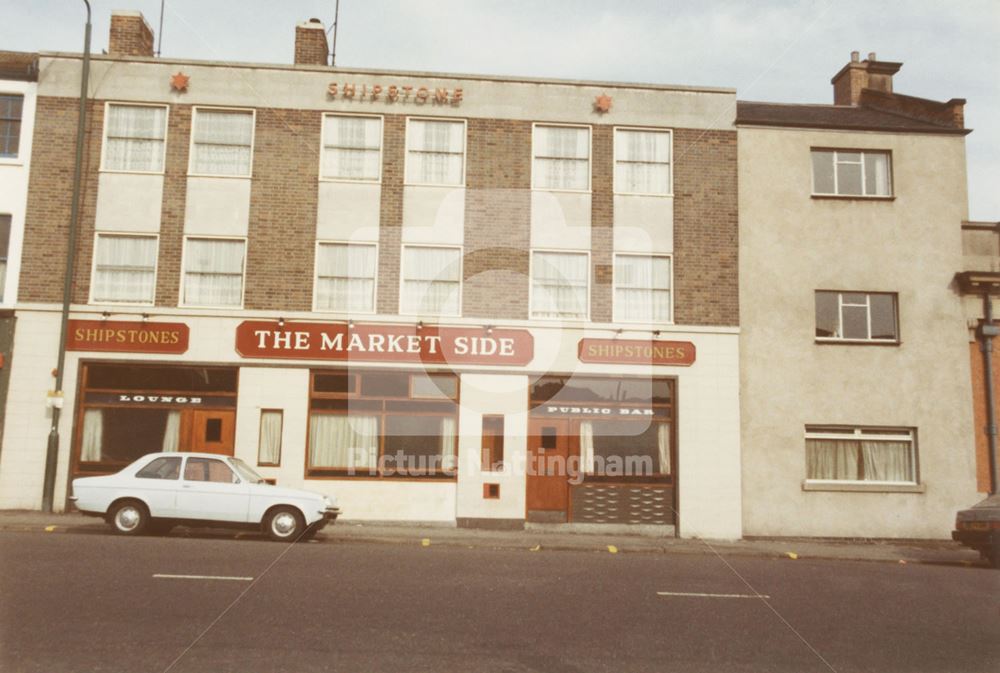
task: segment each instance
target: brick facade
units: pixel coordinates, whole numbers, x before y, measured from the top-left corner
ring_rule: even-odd
[[[467,317],[505,319],[528,319],[529,276],[531,143],[532,124],[524,121],[469,119],[468,123],[463,277],[463,314]]]
[[[172,142],[168,141],[165,151],[165,166],[160,228],[155,302],[157,306],[177,306],[179,302],[180,283],[186,208],[187,177],[190,143],[182,141]],[[192,110],[190,105],[174,105],[169,108],[167,138],[189,139],[191,130]]]
[[[244,307],[248,309],[264,310],[311,311],[317,215],[321,115],[320,111],[300,111],[276,109],[257,109],[252,188],[251,190]]]
[[[403,193],[406,121],[404,116],[387,114],[384,118],[382,159],[382,172],[377,281],[377,312],[385,314],[397,314],[399,307],[399,293],[403,208]]]
[[[612,322],[613,279],[613,242],[614,210],[613,181],[614,162],[613,151],[613,126],[594,125],[592,133],[592,167],[591,244],[591,295],[590,318],[596,322]]]
[[[674,323],[681,325],[739,326],[738,272],[737,135],[735,131],[717,131],[686,129],[674,129]]]

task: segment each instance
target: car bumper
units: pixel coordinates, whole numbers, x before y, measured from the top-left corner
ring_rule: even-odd
[[[963,530],[953,530],[951,535],[952,539],[964,545],[975,549],[979,549],[987,547],[991,544],[991,530],[987,529],[983,530],[977,530],[965,529]]]
[[[322,517],[311,525],[311,528],[315,531],[321,530],[328,525],[333,523],[337,519],[341,512],[340,508],[332,507],[326,509],[320,513]]]

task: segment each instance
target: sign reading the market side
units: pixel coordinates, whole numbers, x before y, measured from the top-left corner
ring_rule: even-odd
[[[591,363],[681,366],[690,366],[695,362],[696,354],[695,346],[692,342],[648,340],[599,339],[584,339],[579,341],[578,356],[580,361]]]
[[[189,343],[189,329],[188,324],[130,321],[90,320],[68,320],[67,350],[78,351],[120,352],[170,354],[182,354],[187,351]]]
[[[244,358],[269,358],[440,364],[527,365],[533,359],[533,337],[528,330],[472,327],[441,327],[429,325],[418,325],[286,323],[282,325],[272,321],[244,321],[236,329],[236,352]]]

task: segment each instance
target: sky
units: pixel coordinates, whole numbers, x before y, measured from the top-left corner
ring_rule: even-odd
[[[786,0],[679,2],[664,0],[534,0],[341,0],[337,50],[337,66],[731,87],[741,100],[832,104],[831,77],[849,60],[851,51],[876,52],[878,59],[904,63],[894,80],[895,92],[938,100],[966,98],[967,144],[970,220],[1000,221],[1000,0]],[[114,9],[141,10],[158,36],[163,57],[291,64],[295,24],[315,16],[331,27],[336,0],[164,0],[163,29],[159,31],[161,0],[93,0],[93,52],[107,48],[110,12]],[[81,52],[86,11],[83,0],[8,0],[0,30],[0,50]]]

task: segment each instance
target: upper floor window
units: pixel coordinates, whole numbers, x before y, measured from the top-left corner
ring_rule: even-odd
[[[100,233],[96,235],[91,296],[91,301],[97,303],[119,303],[152,304],[154,300],[158,241],[156,236],[121,235]]]
[[[536,318],[557,318],[577,320],[586,320],[589,312],[589,257],[588,253],[535,251],[532,255],[532,264],[531,317]]]
[[[251,176],[252,162],[252,150],[254,130],[254,112],[249,110],[229,110],[196,108],[194,112],[190,172],[194,174],[245,177]]]
[[[891,195],[891,178],[890,153],[882,151],[859,151],[821,150],[813,149],[812,153],[813,175],[813,193],[817,195],[833,195],[866,197]]]
[[[404,246],[402,254],[402,283],[400,313],[405,314],[457,316],[461,313],[461,261],[462,254],[460,248],[454,247]]]
[[[882,342],[895,343],[899,339],[897,319],[897,296],[892,293],[878,293],[823,291],[815,291],[816,319],[816,340],[829,341]]]
[[[671,173],[670,168],[671,146],[671,135],[669,131],[661,131],[630,129],[615,129],[615,192],[620,194],[671,195]]]
[[[614,265],[614,313],[616,321],[641,322],[666,322],[670,320],[670,258],[665,256],[651,256],[627,254],[616,254]]]
[[[461,186],[464,182],[465,142],[465,121],[417,119],[408,119],[406,166],[406,180],[407,184]]]
[[[103,166],[104,170],[146,172],[162,172],[164,167],[164,149],[166,130],[167,106],[144,106],[109,104],[107,108],[107,117],[105,125],[105,141]]]
[[[382,119],[378,117],[327,114],[323,118],[323,147],[321,173],[321,178],[356,181],[379,181],[381,174]]]
[[[533,129],[533,177],[532,186],[536,189],[585,191],[590,190],[590,127],[553,126],[537,124]]]
[[[810,481],[836,481],[917,484],[915,430],[906,428],[880,428],[807,426],[805,432],[806,454],[806,479]]]
[[[375,309],[375,287],[377,260],[375,244],[355,244],[319,242],[317,250],[316,267],[315,310],[373,313]]]
[[[185,243],[182,303],[187,306],[222,307],[241,307],[243,299],[243,278],[246,241],[242,239],[208,238],[187,238]]]
[[[4,297],[7,268],[9,244],[10,233],[12,218],[11,214],[0,214],[0,302]]]
[[[0,158],[14,158],[18,157],[21,124],[23,109],[23,95],[17,94],[0,94]]]

